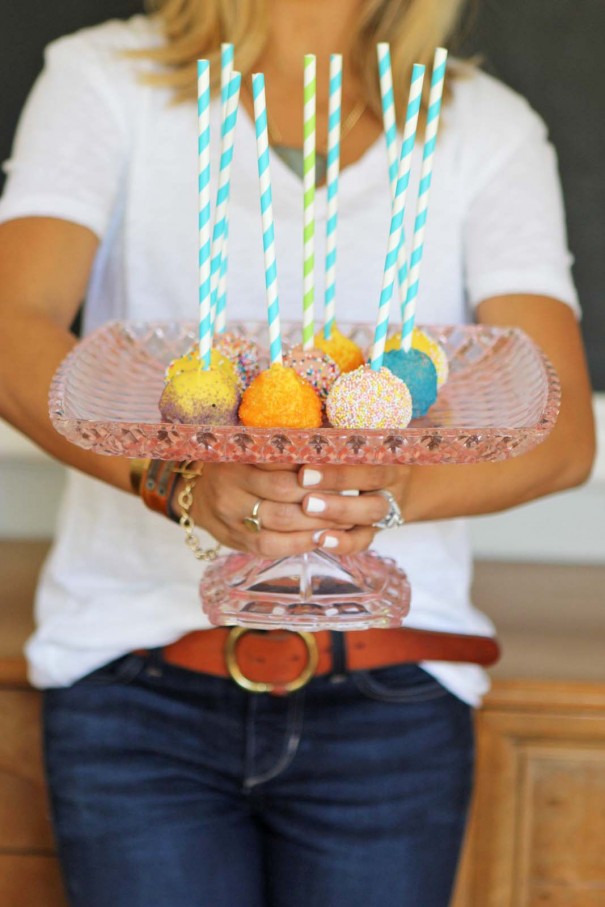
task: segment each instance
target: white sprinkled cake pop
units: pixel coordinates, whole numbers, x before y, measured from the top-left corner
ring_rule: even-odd
[[[389,370],[383,367],[375,371],[369,366],[362,366],[356,370],[343,374],[338,378],[328,396],[326,407],[328,419],[333,426],[341,428],[375,429],[386,428],[404,428],[409,424],[412,414],[412,400],[407,386]]]

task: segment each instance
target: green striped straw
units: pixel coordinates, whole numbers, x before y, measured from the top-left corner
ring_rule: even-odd
[[[304,56],[304,71],[303,174],[304,218],[303,243],[303,350],[313,349],[314,335],[314,305],[315,285],[314,276],[315,254],[315,195],[316,173],[316,56],[309,54]]]
[[[342,54],[332,54],[330,58],[329,91],[328,141],[327,152],[327,205],[326,238],[325,288],[324,303],[324,338],[330,340],[335,319],[337,234],[338,216],[338,198],[340,158],[341,105],[342,85]]]
[[[214,333],[224,333],[226,326],[227,276],[228,250],[228,236],[229,220],[227,211],[225,215],[225,223],[222,238],[218,285],[216,300],[216,317],[214,323]],[[234,46],[230,43],[222,43],[221,48],[221,119],[224,124],[226,117],[226,107],[228,95],[228,88],[234,63]]]
[[[377,322],[371,356],[371,368],[377,371],[382,367],[389,315],[390,305],[396,281],[397,258],[402,238],[406,199],[410,180],[410,170],[411,152],[414,146],[419,115],[422,80],[424,76],[424,67],[415,64],[413,68],[406,118],[406,123],[399,161],[395,195],[392,210],[388,244]]]
[[[443,48],[437,48],[435,54],[427,118],[421,175],[419,189],[409,274],[409,281],[402,321],[401,348],[406,351],[411,350],[419,285],[420,271],[422,262],[430,192],[445,78],[448,52]]]
[[[199,246],[198,260],[199,266],[199,354],[201,367],[209,370],[211,357],[212,326],[211,319],[211,220],[210,197],[210,85],[208,60],[197,60],[198,130],[198,212]]]

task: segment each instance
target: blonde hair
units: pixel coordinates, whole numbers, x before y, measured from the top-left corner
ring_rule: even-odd
[[[266,0],[147,0],[148,11],[158,20],[166,40],[162,46],[146,50],[141,54],[163,67],[145,79],[152,84],[172,88],[177,102],[195,97],[195,60],[205,58],[216,64],[220,61],[220,46],[223,41],[233,43],[235,50],[235,65],[244,77],[248,75],[265,47],[269,36],[269,18]],[[376,58],[376,43],[387,40],[390,44],[397,109],[403,115],[403,92],[414,62],[431,65],[435,47],[446,42],[457,26],[466,0],[363,0],[350,48],[350,63],[359,80],[364,100],[377,117],[381,117],[381,103]],[[211,66],[213,92],[217,91],[220,80],[220,66]]]

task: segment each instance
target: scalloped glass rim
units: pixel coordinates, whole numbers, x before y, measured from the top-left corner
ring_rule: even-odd
[[[402,429],[362,430],[327,428],[304,430],[186,425],[162,422],[158,408],[165,366],[193,343],[198,328],[193,323],[171,322],[112,321],[85,337],[63,361],[52,381],[49,398],[50,419],[56,430],[78,446],[103,454],[181,460],[194,459],[207,461],[410,464],[455,463],[501,460],[524,453],[543,441],[555,424],[560,402],[560,388],[554,368],[532,340],[520,329],[470,325],[426,326],[446,349],[450,363],[450,377],[427,416]],[[367,350],[372,343],[373,326],[365,324],[339,324],[340,329]],[[227,329],[266,344],[266,323],[230,324]],[[281,323],[285,343],[300,343],[301,323]]]

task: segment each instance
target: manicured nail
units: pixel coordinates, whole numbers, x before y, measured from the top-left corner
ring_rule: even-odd
[[[319,498],[311,496],[307,499],[306,506],[306,512],[309,513],[316,514],[324,512],[327,506],[325,501]]]
[[[308,487],[317,485],[321,482],[322,478],[322,473],[316,470],[312,469],[305,469],[303,473],[303,477],[302,482],[303,487]]]
[[[322,548],[331,549],[338,547],[339,542],[337,538],[332,536],[326,535],[321,544]]]
[[[313,534],[312,539],[313,543],[318,545],[320,541],[324,530],[318,530]]]
[[[358,496],[360,493],[360,491],[356,489],[349,489],[345,490],[341,490],[340,495],[345,496]]]

